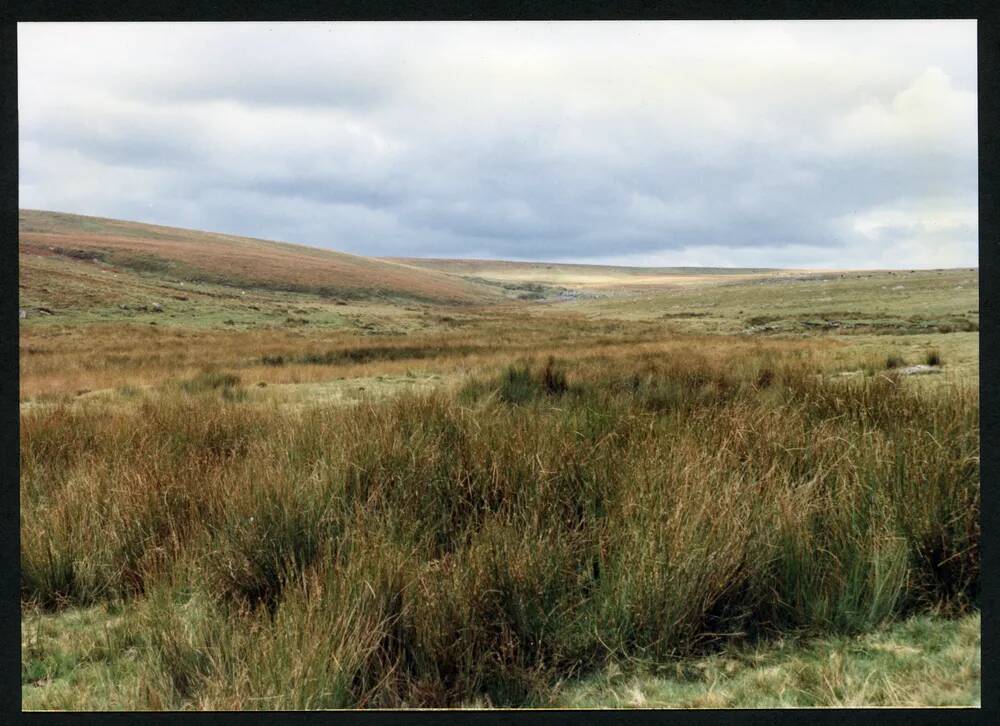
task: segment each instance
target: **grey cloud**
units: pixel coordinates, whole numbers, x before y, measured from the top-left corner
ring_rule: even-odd
[[[701,254],[743,265],[756,254],[760,265],[899,255],[907,246],[942,245],[967,265],[976,223],[935,223],[976,209],[975,24],[855,24],[823,26],[784,24],[735,27],[647,24],[638,35],[622,26],[368,26],[144,27],[20,28],[22,204],[275,238],[366,254],[477,256],[524,259],[644,259],[666,264]],[[893,224],[863,222],[881,214]]]

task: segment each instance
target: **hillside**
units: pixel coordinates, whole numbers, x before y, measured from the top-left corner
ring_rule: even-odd
[[[735,277],[752,278],[776,273],[780,271],[763,268],[651,267],[641,267],[492,260],[416,258],[390,257],[383,260],[461,276],[471,281],[565,287],[598,292],[684,286],[694,284],[731,280]]]
[[[437,271],[409,265],[287,243],[100,218],[36,210],[20,210],[19,239],[22,291],[46,275],[93,292],[92,281],[79,279],[88,275],[94,264],[118,271],[149,274],[177,281],[205,283],[241,288],[308,293],[328,298],[349,299],[407,300],[452,304],[472,304],[488,302],[500,296],[494,287],[486,286]],[[54,267],[52,262],[75,263]]]

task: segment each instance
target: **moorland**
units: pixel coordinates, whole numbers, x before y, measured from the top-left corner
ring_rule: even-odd
[[[251,709],[548,706],[971,706],[980,703],[979,541],[978,269],[806,270],[616,267],[503,261],[380,259],[248,238],[22,209],[19,235],[22,698],[25,709]]]

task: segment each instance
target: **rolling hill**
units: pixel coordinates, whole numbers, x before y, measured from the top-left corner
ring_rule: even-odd
[[[439,271],[388,261],[287,243],[109,219],[45,211],[21,210],[19,218],[19,243],[22,295],[45,277],[58,278],[55,282],[94,292],[91,270],[96,266],[128,273],[144,273],[177,281],[214,284],[240,288],[307,293],[335,299],[433,302],[443,304],[475,304],[493,301],[501,297],[495,286],[484,285]]]
[[[734,276],[746,279],[782,272],[774,269],[758,268],[654,267],[642,267],[493,260],[388,257],[382,260],[460,276],[470,281],[568,287],[583,290],[601,291],[634,290],[655,287],[673,287],[710,282],[732,280]]]

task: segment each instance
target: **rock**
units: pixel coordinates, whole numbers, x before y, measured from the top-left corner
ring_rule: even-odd
[[[897,370],[900,375],[918,375],[939,374],[942,372],[939,368],[923,364],[920,364],[903,368]]]
[[[27,318],[27,311],[24,309],[19,309],[19,319],[23,320]]]
[[[46,307],[38,307],[37,309],[39,313],[41,313],[47,315],[54,315],[54,312],[50,309]]]
[[[161,304],[159,303],[153,303],[151,307],[152,312],[163,312],[163,308]]]

